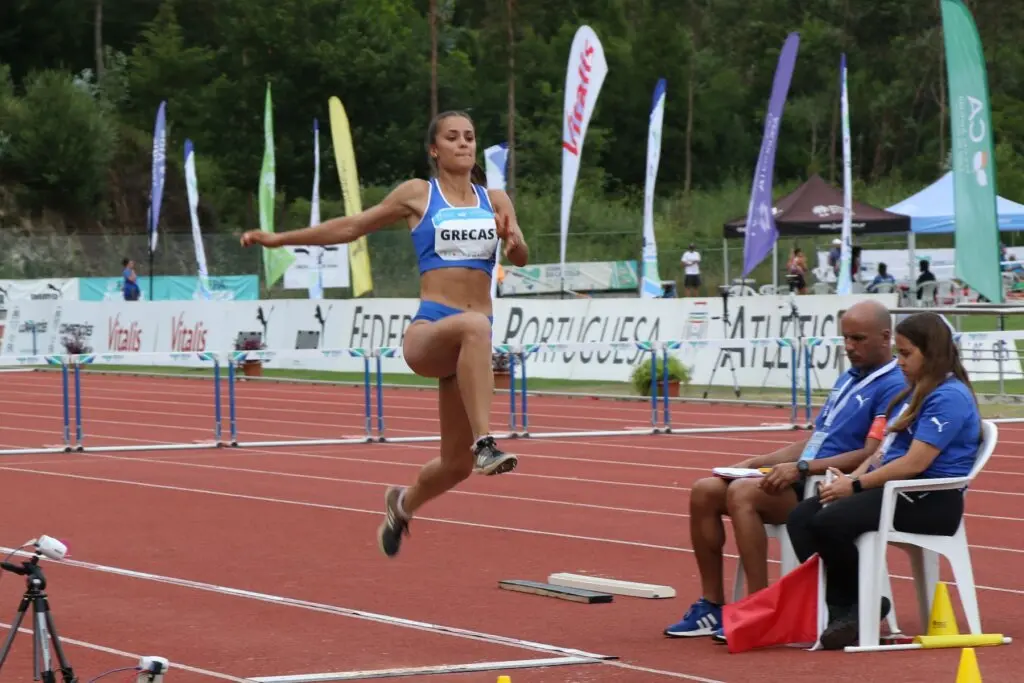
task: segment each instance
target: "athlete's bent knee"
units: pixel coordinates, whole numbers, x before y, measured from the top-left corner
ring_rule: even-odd
[[[462,339],[462,343],[473,342],[480,342],[490,345],[492,334],[492,329],[490,321],[488,317],[478,312],[467,312],[461,315]]]
[[[691,486],[690,506],[691,510],[707,512],[724,509],[727,493],[729,487],[726,481],[717,477],[709,477],[698,480]]]

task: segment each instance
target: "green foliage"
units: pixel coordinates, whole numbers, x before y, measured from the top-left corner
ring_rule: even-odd
[[[778,195],[817,172],[836,185],[842,181],[837,77],[840,53],[848,55],[855,198],[886,206],[933,182],[949,165],[949,112],[938,3],[818,1],[812,14],[800,2],[727,0],[514,0],[514,54],[509,55],[507,0],[439,0],[437,82],[440,109],[469,109],[477,127],[479,149],[506,139],[509,119],[509,58],[514,57],[515,115],[514,199],[536,263],[558,256],[563,92],[568,52],[576,28],[585,22],[599,34],[610,66],[586,138],[566,248],[569,260],[634,259],[639,256],[648,123],[652,88],[660,76],[668,81],[655,219],[663,277],[678,276],[677,255],[692,240],[705,252],[704,271],[712,285],[723,221],[744,214],[778,53],[788,31],[800,31],[801,47],[781,131],[775,173]],[[39,244],[71,225],[102,234],[108,249],[141,254],[148,201],[149,148],[157,105],[168,101],[168,173],[161,219],[162,231],[182,234],[182,253],[165,253],[160,272],[193,270],[181,156],[186,137],[196,144],[202,230],[225,251],[207,248],[212,270],[259,266],[233,252],[231,233],[256,226],[256,193],[263,148],[263,97],[268,82],[273,90],[279,230],[306,226],[313,169],[312,118],[320,119],[322,218],[342,212],[327,109],[328,97],[339,96],[350,119],[365,207],[377,202],[401,180],[428,172],[423,147],[430,106],[430,27],[427,0],[173,0],[104,4],[100,50],[93,42],[93,5],[79,0],[22,0],[0,4],[0,184],[29,207],[62,214]],[[1017,48],[1024,33],[1024,3],[971,3],[989,62],[999,192],[1024,201],[1024,53]],[[369,239],[377,296],[415,293],[415,262],[402,225]]]
[[[631,377],[631,382],[635,391],[640,395],[651,396],[651,360],[646,356],[635,365]],[[669,381],[678,381],[684,386],[688,386],[692,378],[691,369],[674,356],[669,356],[668,367]],[[657,354],[654,365],[659,389],[659,396],[665,389],[661,386],[665,364],[661,354]]]
[[[23,96],[15,97],[8,94],[0,99],[0,129],[5,131],[4,153],[0,160],[0,168],[5,176],[12,177],[31,192],[27,199],[36,206],[62,207],[66,210],[92,212],[102,206],[105,195],[107,175],[117,139],[116,123],[103,102],[95,97],[86,84],[68,74],[57,71],[34,72],[26,79]]]

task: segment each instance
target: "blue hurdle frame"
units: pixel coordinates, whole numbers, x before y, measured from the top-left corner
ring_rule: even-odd
[[[85,446],[81,374],[81,366],[92,364],[99,360],[105,360],[105,354],[83,354],[67,356],[67,361],[73,368],[75,441],[68,449],[79,453],[94,450],[110,452],[150,451],[177,450],[202,447],[206,445],[220,448],[225,445],[222,439],[222,403],[220,382],[221,378],[220,361],[217,354],[201,352],[195,354],[199,360],[213,363],[213,377],[214,381],[213,394],[214,440],[211,444],[192,443],[144,444],[128,446],[103,445]],[[65,435],[69,432],[67,401],[67,363],[62,370],[65,377],[63,381],[65,409]],[[194,355],[182,353],[182,356]]]
[[[262,447],[360,444],[384,440],[382,436],[384,427],[381,361],[379,353],[374,349],[353,348],[346,350],[349,356],[363,358],[364,392],[364,424],[365,434],[359,437],[324,439],[307,439],[264,441],[240,441],[237,423],[237,409],[235,385],[237,381],[237,373],[234,365],[246,360],[269,359],[274,352],[246,351],[234,352],[228,368],[229,386],[228,394],[231,437],[230,447]],[[373,400],[372,395],[371,358],[376,358],[377,419],[378,435],[373,434]]]

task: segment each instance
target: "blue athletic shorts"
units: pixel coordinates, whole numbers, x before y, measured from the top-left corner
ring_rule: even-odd
[[[423,300],[421,302],[417,312],[413,318],[413,322],[420,320],[425,320],[431,322],[435,322],[448,317],[459,314],[464,312],[464,311],[436,302]],[[487,316],[491,323],[493,326],[493,316]]]

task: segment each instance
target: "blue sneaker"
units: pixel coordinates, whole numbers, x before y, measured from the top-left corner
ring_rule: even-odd
[[[711,637],[714,642],[721,644],[727,644],[727,640],[724,634],[724,629],[720,625],[714,632]]]
[[[684,616],[681,621],[665,629],[664,634],[670,637],[698,637],[712,635],[715,631],[720,629],[722,622],[722,607],[701,598],[691,606]]]

